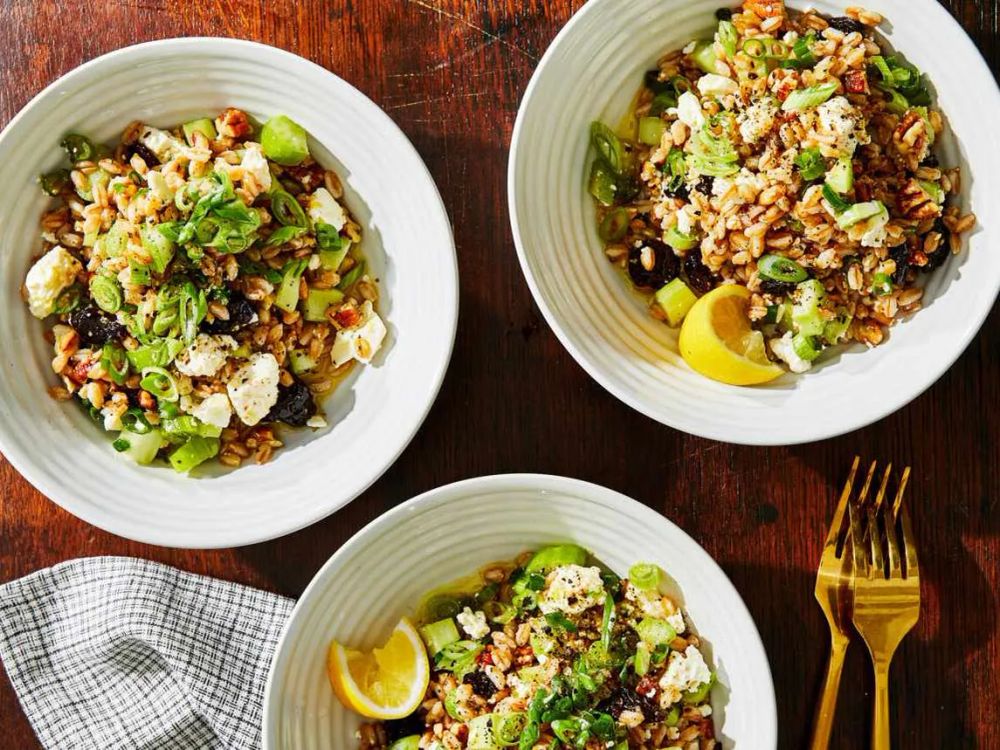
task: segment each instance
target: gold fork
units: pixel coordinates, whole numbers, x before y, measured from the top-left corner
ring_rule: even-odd
[[[825,750],[829,745],[844,660],[850,641],[849,628],[852,606],[851,559],[846,549],[848,530],[848,511],[853,485],[861,459],[855,457],[832,520],[822,554],[815,589],[815,596],[828,621],[831,633],[831,645],[825,680],[815,718],[810,746],[810,750]],[[862,500],[867,495],[875,469],[874,463],[867,475],[859,496]]]
[[[875,684],[872,750],[890,750],[890,729],[888,687],[891,660],[901,641],[917,622],[920,608],[920,583],[916,547],[908,513],[902,503],[910,472],[909,466],[904,470],[891,506],[884,500],[892,468],[890,463],[886,468],[874,502],[866,505],[864,496],[857,505],[852,503],[849,507],[854,570],[853,619],[855,627],[867,646],[873,661]]]

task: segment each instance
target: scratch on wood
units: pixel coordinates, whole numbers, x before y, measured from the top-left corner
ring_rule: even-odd
[[[441,102],[454,101],[459,99],[474,98],[490,95],[490,92],[469,92],[457,94],[448,94],[443,96],[427,98],[401,104],[387,105],[386,110],[395,110]]]
[[[482,34],[492,40],[499,42],[532,60],[537,61],[537,57],[528,51],[496,34],[490,32],[482,27],[471,22],[459,15],[451,13],[437,6],[431,4],[422,0],[410,0],[411,3],[462,24]]]

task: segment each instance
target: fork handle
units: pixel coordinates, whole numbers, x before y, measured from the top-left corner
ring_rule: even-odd
[[[883,659],[874,659],[874,666],[875,690],[874,697],[874,710],[872,734],[872,750],[890,750],[889,684],[889,673],[890,661]]]
[[[848,639],[838,635],[833,635],[831,642],[831,647],[824,684],[816,714],[810,746],[810,750],[826,750],[829,745],[837,703],[842,672],[845,657],[849,643]]]

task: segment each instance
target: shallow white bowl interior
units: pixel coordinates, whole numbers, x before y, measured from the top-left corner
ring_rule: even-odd
[[[646,71],[662,54],[711,33],[719,0],[591,0],[576,15],[548,49],[526,92],[514,130],[508,184],[511,218],[520,261],[537,303],[563,344],[592,377],[626,404],[667,425],[709,438],[748,444],[786,444],[821,439],[859,428],[903,406],[933,383],[963,351],[989,312],[1000,285],[1000,235],[988,212],[1000,191],[1000,96],[990,70],[960,27],[935,0],[876,0],[865,5],[884,14],[892,22],[882,29],[894,47],[929,75],[950,128],[943,140],[942,164],[963,166],[962,208],[977,211],[981,223],[962,253],[928,279],[926,308],[893,329],[888,343],[870,352],[860,346],[832,356],[805,377],[786,376],[767,387],[737,388],[710,381],[691,371],[678,354],[676,332],[649,317],[645,305],[603,255],[594,224],[594,203],[584,188],[589,124],[594,118],[617,124]],[[841,16],[846,3],[821,0],[808,5]]]
[[[636,560],[658,562],[674,581],[698,633],[710,644],[709,652],[721,685],[712,692],[717,728],[724,738],[723,746],[751,750],[775,750],[777,739],[777,719],[773,686],[767,659],[758,633],[743,602],[723,572],[698,544],[668,520],[637,502],[605,488],[575,480],[539,475],[504,475],[464,481],[433,490],[383,515],[352,538],[318,573],[297,604],[277,650],[266,688],[263,736],[264,750],[324,750],[354,747],[353,734],[361,720],[341,706],[332,694],[325,672],[325,657],[331,638],[359,647],[370,647],[385,639],[401,615],[412,615],[424,593],[467,575],[488,563],[511,558],[524,551],[557,541],[574,541],[586,547],[622,576]]]
[[[275,537],[317,521],[356,497],[393,462],[418,428],[437,393],[450,356],[457,318],[457,268],[449,221],[433,181],[415,150],[390,118],[357,90],[326,70],[290,53],[255,43],[218,39],[175,39],[123,49],[97,59],[71,72],[36,97],[0,135],[0,162],[4,163],[5,196],[0,202],[0,338],[5,343],[0,358],[0,450],[31,483],[70,512],[109,531],[138,540],[181,547],[227,547]],[[332,427],[317,434],[308,431],[284,432],[287,446],[269,464],[187,478],[167,468],[141,468],[116,457],[104,432],[77,405],[55,403],[44,389],[58,382],[50,368],[51,351],[42,338],[43,324],[31,317],[18,292],[33,255],[40,251],[38,219],[47,202],[35,182],[36,175],[62,163],[59,143],[64,132],[78,131],[112,143],[131,119],[166,127],[231,106],[243,108],[261,121],[282,112],[302,124],[310,134],[313,152],[321,163],[338,171],[346,186],[348,206],[364,227],[363,249],[380,281],[381,311],[391,332],[373,367],[359,369],[324,405]]]

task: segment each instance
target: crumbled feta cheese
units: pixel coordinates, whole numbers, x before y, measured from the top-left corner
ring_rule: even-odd
[[[678,118],[694,131],[700,130],[703,126],[705,121],[700,102],[697,96],[687,90],[679,97],[676,112]]]
[[[236,340],[227,335],[213,335],[200,333],[189,347],[179,353],[175,360],[176,367],[182,374],[194,377],[210,377],[216,374],[225,364],[229,354],[238,347]]]
[[[881,247],[885,245],[887,240],[887,226],[889,222],[889,216],[888,211],[884,210],[863,222],[860,222],[858,226],[861,232],[861,244],[865,247]]]
[[[318,415],[314,415],[307,420],[306,425],[307,426],[314,429],[319,429],[328,426],[328,424],[324,417]]]
[[[308,214],[315,223],[324,223],[329,225],[339,232],[346,224],[347,216],[343,208],[326,188],[320,187],[308,199]]]
[[[321,263],[321,258],[318,253],[314,253],[310,255],[307,263],[308,269],[312,271],[316,270],[320,267]]]
[[[778,110],[777,106],[771,99],[763,99],[755,102],[745,110],[739,114],[738,118],[740,133],[743,141],[749,144],[756,143],[768,133],[773,128]]]
[[[261,190],[265,192],[269,190],[272,184],[272,177],[268,163],[263,153],[261,145],[255,142],[245,142],[241,164],[242,169],[253,176]]]
[[[166,131],[146,126],[139,137],[139,141],[153,153],[162,164],[185,154],[187,148],[183,143]]]
[[[486,614],[482,611],[473,612],[470,607],[465,607],[463,611],[456,616],[458,622],[470,638],[477,640],[482,638],[489,634],[490,629],[486,621]]]
[[[811,362],[803,359],[796,354],[792,341],[792,332],[787,332],[780,338],[776,338],[770,339],[768,343],[774,355],[787,364],[790,370],[794,373],[803,373],[809,370],[812,366]]]
[[[249,426],[255,425],[264,418],[277,401],[280,369],[276,359],[271,353],[255,353],[241,368],[236,371],[227,385],[227,390],[233,407],[237,415],[243,423]]]
[[[667,668],[659,682],[661,707],[667,708],[682,699],[684,693],[692,691],[711,680],[711,672],[700,651],[694,645],[689,645],[683,653],[676,651],[670,653]]]
[[[859,143],[866,143],[870,140],[864,127],[864,118],[860,111],[856,108],[843,96],[837,96],[820,105],[816,110],[821,128],[824,132],[835,137],[836,141],[835,146],[837,153],[852,155]]]
[[[166,179],[163,174],[156,170],[151,170],[147,172],[146,179],[151,194],[165,204],[174,200],[174,192],[169,186]]]
[[[704,704],[698,709],[702,716],[707,718],[712,715],[713,711],[712,707],[708,704]]]
[[[232,409],[228,396],[223,393],[213,393],[190,411],[191,415],[200,420],[201,422],[221,428],[227,428],[232,415]]]
[[[695,228],[696,223],[698,220],[698,210],[691,204],[687,204],[676,212],[676,227],[678,231],[686,235],[692,234]]]
[[[74,283],[76,277],[82,270],[82,265],[77,259],[61,246],[55,246],[35,262],[26,276],[25,283],[30,311],[36,318],[44,318],[53,312],[59,295],[68,287]]]
[[[657,619],[666,620],[669,616],[669,612],[663,600],[663,598],[657,591],[650,592],[639,589],[629,582],[626,588],[625,595],[626,600],[633,603],[645,616],[652,617]]]
[[[605,591],[600,568],[574,565],[567,565],[556,568],[548,575],[545,588],[540,598],[539,607],[544,614],[559,611],[568,614],[579,614],[592,607],[603,603]]]
[[[104,406],[100,412],[103,419],[103,426],[106,431],[121,431],[124,427],[120,417],[125,410],[109,406]]]
[[[677,634],[681,634],[685,632],[686,628],[686,625],[683,614],[679,609],[665,618]]]
[[[371,301],[366,301],[359,309],[361,317],[358,326],[338,331],[333,345],[331,349],[331,357],[334,365],[338,367],[344,364],[352,358],[365,364],[369,364],[380,348],[387,333],[387,329],[380,317],[374,312]]]
[[[739,86],[737,82],[727,77],[716,74],[710,73],[702,76],[698,81],[697,85],[699,92],[705,96],[724,96],[728,94],[735,95],[739,93]]]

